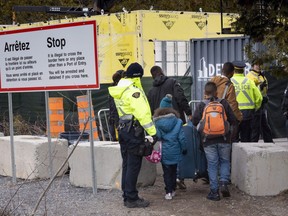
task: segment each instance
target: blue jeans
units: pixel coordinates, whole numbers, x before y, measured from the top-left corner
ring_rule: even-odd
[[[208,166],[208,170],[210,185],[210,189],[214,191],[218,190],[219,189],[218,180],[218,170],[220,171],[219,175],[220,177],[220,181],[223,182],[228,183],[230,179],[230,162],[231,148],[231,144],[225,144],[220,143],[216,144],[213,144],[206,147],[204,147],[204,150],[206,155]]]

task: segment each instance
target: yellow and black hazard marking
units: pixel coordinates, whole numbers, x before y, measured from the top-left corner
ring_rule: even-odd
[[[176,21],[172,21],[168,20],[169,21],[162,21],[169,31],[171,28],[172,28],[175,22]]]
[[[123,67],[124,68],[125,68],[129,61],[129,59],[125,58],[121,59],[118,59],[120,63]]]
[[[126,24],[126,18],[127,18],[126,14],[120,14],[119,13],[115,14],[116,17],[123,26],[127,25]]]
[[[197,25],[200,30],[201,30],[206,26],[206,22],[202,21],[196,21],[195,24]]]

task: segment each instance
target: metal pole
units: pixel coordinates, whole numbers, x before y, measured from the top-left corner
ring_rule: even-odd
[[[94,145],[93,128],[93,122],[91,122],[95,119],[92,119],[92,103],[91,90],[87,90],[88,101],[89,113],[89,117],[90,135],[90,144],[91,162],[92,181],[93,189],[93,193],[94,195],[97,194],[97,182],[96,175],[95,164],[94,149]]]
[[[8,97],[9,115],[9,122],[10,136],[11,154],[12,173],[12,181],[15,185],[16,183],[16,167],[15,160],[14,143],[14,137],[13,120],[13,114],[12,97],[12,93],[8,93]]]
[[[221,16],[220,14],[221,20],[221,34],[223,34],[223,4],[222,0],[220,0],[220,12]]]
[[[53,171],[52,154],[51,140],[50,123],[50,117],[49,112],[50,114],[49,105],[49,92],[47,91],[45,91],[45,95],[46,111],[46,119],[47,131],[48,143],[49,159],[49,166],[50,178],[54,177],[53,176]]]

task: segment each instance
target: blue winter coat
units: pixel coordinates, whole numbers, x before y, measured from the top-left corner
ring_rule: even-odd
[[[178,164],[182,158],[182,154],[183,150],[186,150],[186,140],[183,129],[183,123],[181,119],[177,117],[176,111],[171,108],[160,108],[155,110],[154,117],[154,121],[156,128],[157,132],[157,136],[162,142],[162,158],[161,162],[167,165]]]

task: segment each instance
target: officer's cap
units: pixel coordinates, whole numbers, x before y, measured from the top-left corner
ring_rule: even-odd
[[[126,75],[128,78],[141,77],[143,76],[143,72],[144,72],[142,67],[139,63],[135,62],[136,63],[131,63],[127,69],[126,71]]]
[[[235,69],[243,69],[247,66],[246,65],[244,61],[234,61],[232,62],[233,64]]]

